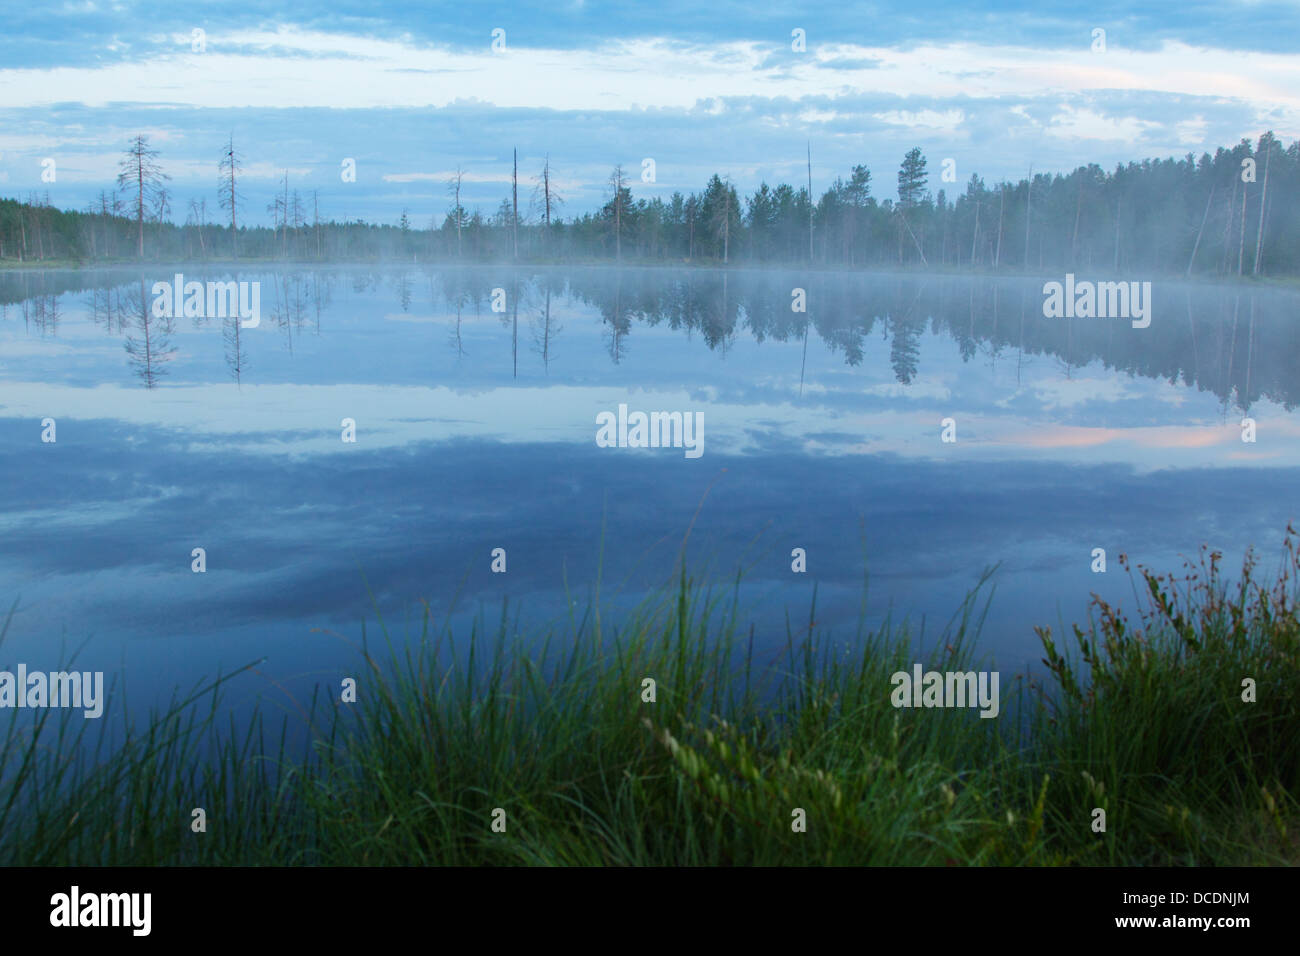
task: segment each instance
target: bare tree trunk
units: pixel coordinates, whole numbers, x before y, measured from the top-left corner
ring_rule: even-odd
[[[1074,223],[1071,247],[1071,265],[1077,265],[1077,250],[1079,225],[1081,216],[1081,207],[1083,187],[1083,181],[1081,177],[1079,184],[1076,206],[1076,215]]]
[[[1225,222],[1225,231],[1223,243],[1223,249],[1222,272],[1226,274],[1230,269],[1230,246],[1231,226],[1234,214],[1238,182],[1238,177],[1234,173],[1233,180],[1233,190]]]
[[[1268,144],[1268,154],[1266,158],[1265,170],[1260,205],[1260,215],[1253,271],[1253,275],[1259,275],[1266,206],[1268,179],[1269,181],[1269,164],[1271,160],[1272,144],[1271,140]]]
[[[914,241],[923,264],[928,267],[928,263],[918,239],[905,218],[900,211],[899,215],[908,231]]]
[[[811,177],[810,140],[807,145],[808,198],[809,202],[809,262],[812,263],[813,259],[813,217],[814,203],[812,190]]]
[[[614,201],[616,244],[616,261],[621,262],[621,221],[622,191],[622,172],[621,165],[617,165],[612,176],[614,190]]]
[[[518,257],[517,227],[518,223],[517,178],[517,148],[513,153],[512,196],[512,226],[513,248],[513,257],[516,261]]]
[[[1243,260],[1244,252],[1244,241],[1246,218],[1246,212],[1248,204],[1248,184],[1243,184],[1243,198],[1241,210],[1240,230],[1237,271],[1239,277],[1242,273]]]
[[[730,212],[730,190],[726,188],[724,183],[724,221],[723,225],[724,241],[724,265],[728,264],[729,260],[729,234]]]
[[[229,192],[231,205],[231,226],[232,248],[233,258],[238,259],[237,244],[237,217],[235,205],[235,175],[232,169]]]
[[[1216,185],[1212,183],[1212,188],[1209,195],[1203,216],[1185,274],[1190,277],[1193,265],[1199,246],[1214,194]]]
[[[143,158],[138,156],[137,173],[138,190],[137,207],[138,237],[138,257],[143,259],[143,212],[144,208],[143,191]]]
[[[219,196],[219,205],[229,204],[232,253],[232,258],[238,260],[237,231],[237,200],[236,191],[239,162],[233,147],[233,133],[228,140],[227,148],[219,166],[221,178]]]
[[[289,202],[287,184],[287,169],[283,175],[283,209],[282,232],[282,257],[287,259],[287,232],[289,216]]]
[[[551,199],[549,185],[549,155],[547,155],[544,167],[543,183],[544,187],[544,243],[549,255],[550,224],[551,216]]]
[[[999,269],[1000,259],[1000,251],[1002,239],[1004,210],[1005,202],[1005,185],[1000,188],[1000,201],[998,230],[994,266],[995,270]]]
[[[1122,215],[1122,198],[1117,200],[1117,205],[1115,223],[1114,258],[1113,268],[1117,273],[1119,266],[1120,244],[1120,227]]]
[[[1029,173],[1027,185],[1027,200],[1025,242],[1025,266],[1027,270],[1029,266],[1030,244],[1030,225],[1032,209],[1032,164],[1029,169]]]

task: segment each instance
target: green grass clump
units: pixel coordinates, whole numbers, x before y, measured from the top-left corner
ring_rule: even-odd
[[[982,720],[974,709],[894,709],[889,677],[918,659],[908,629],[888,627],[836,646],[814,624],[786,624],[787,645],[776,660],[755,660],[753,630],[739,609],[739,584],[720,592],[680,574],[611,630],[600,626],[599,603],[543,635],[512,635],[506,614],[491,632],[480,623],[458,640],[425,609],[419,633],[395,642],[385,630],[382,657],[363,646],[357,704],[310,702],[308,751],[290,754],[284,725],[270,737],[260,716],[241,730],[220,723],[219,700],[236,671],[122,727],[90,749],[81,715],[46,711],[24,725],[14,717],[0,745],[0,862],[11,864],[983,865],[1296,863],[1300,775],[1300,623],[1296,615],[1297,548],[1289,527],[1283,568],[1268,585],[1258,582],[1253,556],[1230,583],[1212,552],[1178,579],[1138,569],[1135,621],[1096,597],[1096,613],[1064,652],[1043,628],[1044,679],[1002,676],[1002,716]],[[972,651],[982,617],[972,594],[923,664],[928,671],[982,670]],[[207,809],[207,833],[190,831],[190,809]],[[1092,829],[1097,807],[1106,812],[1106,832]],[[505,811],[504,833],[491,826],[497,808]],[[644,680],[654,680],[655,701],[643,700]],[[1245,679],[1254,681],[1254,702],[1243,700]]]
[[[1271,581],[1259,581],[1255,556],[1248,552],[1240,576],[1231,582],[1221,573],[1221,553],[1206,551],[1179,576],[1139,567],[1135,582],[1136,621],[1096,597],[1097,619],[1088,631],[1074,626],[1075,655],[1059,653],[1047,628],[1037,628],[1057,693],[1035,710],[1035,735],[1040,759],[1062,770],[1070,801],[1092,796],[1098,806],[1113,808],[1104,854],[1109,863],[1293,863],[1300,860],[1295,824],[1300,765],[1300,623],[1296,610],[1298,557],[1295,530],[1288,525],[1282,567]]]

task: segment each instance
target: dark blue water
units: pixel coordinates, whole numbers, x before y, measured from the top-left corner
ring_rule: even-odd
[[[581,604],[601,574],[603,594],[622,607],[667,580],[688,527],[690,568],[723,586],[743,567],[742,602],[761,646],[785,641],[785,613],[803,623],[816,585],[818,627],[839,639],[856,634],[867,570],[866,624],[907,617],[935,636],[986,568],[999,565],[980,648],[1003,669],[1018,669],[1041,656],[1032,625],[1085,620],[1091,593],[1132,601],[1118,555],[1173,571],[1203,543],[1224,550],[1229,568],[1253,544],[1270,567],[1287,521],[1300,513],[1300,296],[1288,290],[1155,282],[1151,327],[1136,330],[1124,319],[1044,319],[1042,280],[646,269],[586,270],[291,268],[238,274],[261,285],[261,325],[243,330],[223,318],[154,318],[154,281],[232,277],[166,265],[134,271],[0,274],[0,604],[20,599],[0,663],[50,669],[85,640],[79,661],[148,701],[223,669],[266,658],[235,697],[280,699],[357,672],[352,642],[379,608],[396,636],[417,619],[421,600],[460,629],[478,612],[495,622],[504,596],[524,631],[564,616],[567,590]],[[597,447],[597,414],[628,409],[703,415],[703,454],[691,459],[682,448]],[[1106,549],[1108,572],[1091,572],[1093,548]],[[806,549],[807,572],[792,572],[792,548]],[[807,313],[791,311],[793,288],[806,290]],[[193,548],[206,549],[206,573],[191,571]],[[506,573],[491,572],[493,548],[506,550]],[[57,442],[41,442],[44,418],[56,420]],[[356,443],[341,441],[343,418],[356,421]],[[1242,442],[1242,417],[1255,420],[1256,442]],[[941,442],[942,419],[954,419],[957,441]]]

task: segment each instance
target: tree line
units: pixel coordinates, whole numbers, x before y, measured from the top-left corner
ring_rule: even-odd
[[[123,156],[117,181],[82,210],[56,210],[46,196],[0,199],[0,258],[20,261],[211,260],[592,261],[733,263],[864,268],[910,267],[1034,272],[1076,270],[1224,276],[1296,274],[1300,263],[1300,140],[1286,147],[1270,132],[1203,155],[1122,163],[1109,173],[1093,163],[1066,174],[1029,171],[1024,179],[987,183],[975,172],[959,187],[954,160],[942,160],[941,187],[932,194],[928,162],[919,147],[908,151],[897,170],[895,196],[875,197],[871,170],[858,164],[833,181],[814,203],[810,159],[807,184],[763,183],[744,197],[725,175],[714,174],[699,192],[635,197],[632,179],[622,166],[613,167],[600,209],[565,218],[548,156],[520,205],[518,154],[513,161],[510,193],[488,214],[463,202],[465,169],[458,167],[447,182],[447,206],[420,227],[404,209],[396,225],[322,218],[320,191],[302,192],[283,173],[267,211],[271,224],[250,225],[242,190],[243,164],[232,137],[219,150],[216,195],[190,198],[179,223],[159,155],[144,136],[134,137]]]

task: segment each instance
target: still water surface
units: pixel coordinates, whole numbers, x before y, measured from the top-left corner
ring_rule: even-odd
[[[238,280],[261,282],[261,325],[243,330],[219,318],[152,318],[154,281],[233,278],[190,265],[129,271],[0,274],[0,603],[21,599],[0,662],[50,668],[82,641],[81,668],[102,669],[147,699],[257,658],[268,659],[246,693],[337,680],[356,660],[349,645],[319,628],[355,639],[377,603],[397,632],[426,599],[436,615],[499,617],[505,595],[521,630],[561,616],[566,588],[583,601],[601,569],[604,593],[625,604],[666,579],[690,525],[689,566],[723,586],[743,567],[742,601],[760,644],[784,641],[786,615],[803,622],[816,584],[818,626],[838,639],[856,633],[867,568],[866,623],[908,617],[934,636],[987,566],[999,565],[980,648],[1008,671],[1040,657],[1032,626],[1084,620],[1091,592],[1131,602],[1132,588],[1117,555],[1171,571],[1206,542],[1235,562],[1253,543],[1271,568],[1282,531],[1300,509],[1300,296],[1288,290],[1155,282],[1150,328],[1134,330],[1125,319],[1044,319],[1042,280],[653,269],[311,268],[240,272]],[[703,414],[703,452],[597,447],[597,414],[628,409]],[[806,550],[807,573],[791,572],[791,549]],[[492,549],[505,548],[507,573],[491,573]],[[1093,548],[1106,549],[1108,572],[1091,572]],[[806,289],[807,313],[791,311],[793,288]],[[206,573],[191,571],[193,548],[206,549]],[[342,419],[356,421],[356,443],[341,441]],[[1244,416],[1256,421],[1256,442],[1241,441]],[[41,442],[45,418],[56,420],[57,442]],[[953,419],[957,441],[942,442],[942,419]],[[504,311],[493,312],[493,289],[504,291]]]

